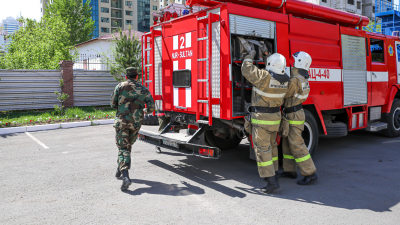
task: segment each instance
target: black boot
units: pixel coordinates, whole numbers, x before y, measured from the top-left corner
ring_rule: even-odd
[[[118,165],[117,170],[115,174],[115,176],[118,180],[120,178],[122,174],[119,168],[119,167]]]
[[[123,183],[122,181],[121,191],[124,191],[128,189],[131,184],[131,181],[129,177],[129,174],[127,170],[122,170],[122,174],[123,178],[122,179]]]
[[[315,184],[318,178],[315,172],[314,174],[307,176],[303,176],[305,177],[301,180],[297,181],[297,184],[300,185],[308,185]]]
[[[267,177],[266,179],[268,183],[265,187],[261,188],[260,191],[264,193],[269,194],[276,190],[280,189],[279,183],[277,181],[275,177],[276,176],[271,176],[273,177]]]
[[[297,177],[297,173],[295,172],[283,172],[279,174],[279,177],[286,178],[296,179]]]
[[[275,171],[275,178],[278,182],[278,178],[280,177],[280,173],[277,171]],[[267,178],[268,179],[269,178],[265,177],[264,180],[268,182]]]

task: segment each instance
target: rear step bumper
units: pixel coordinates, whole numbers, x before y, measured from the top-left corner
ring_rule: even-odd
[[[186,155],[191,155],[198,156],[203,158],[218,159],[221,155],[221,151],[219,148],[202,145],[191,143],[189,143],[190,139],[187,141],[179,140],[179,133],[176,133],[176,139],[174,134],[169,133],[169,135],[161,134],[145,130],[140,130],[138,138],[142,141],[155,145],[157,147],[161,147],[180,152]]]

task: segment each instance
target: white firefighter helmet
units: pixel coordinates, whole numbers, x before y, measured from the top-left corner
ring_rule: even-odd
[[[311,57],[308,53],[301,51],[300,51],[293,54],[294,62],[294,67],[299,69],[299,73],[304,76],[308,77],[308,72],[312,62],[312,58]]]
[[[285,75],[286,60],[284,56],[278,53],[275,53],[273,54],[267,58],[267,62],[266,69],[267,70],[276,74],[281,75]]]

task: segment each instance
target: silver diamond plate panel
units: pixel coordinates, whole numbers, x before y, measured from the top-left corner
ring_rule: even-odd
[[[365,38],[361,37],[357,37],[348,35],[343,35],[342,33],[341,37],[342,43],[342,49],[343,69],[346,70],[366,70],[366,51]]]
[[[367,104],[368,99],[367,96],[367,71],[365,70],[343,70],[343,76],[344,98],[344,106],[358,105],[363,104]]]
[[[156,37],[154,43],[155,49],[154,47],[155,60],[154,65],[155,63],[155,95],[162,95],[162,37],[160,36],[161,37]]]
[[[247,17],[231,14],[230,15],[229,19],[230,21],[230,29],[231,33],[235,34],[246,35],[254,31],[257,35],[258,34],[262,35],[262,37],[267,38],[274,38],[275,36],[275,24],[274,22],[258,19]]]
[[[211,63],[212,69],[211,74],[212,94],[212,98],[220,98],[220,88],[221,84],[220,80],[220,51],[221,53],[220,44],[221,35],[220,28],[220,22],[216,22],[212,24],[212,59]],[[212,117],[216,118],[220,118],[220,105],[212,105]],[[220,9],[218,8],[216,9],[210,11],[210,12],[215,14],[219,14],[220,16]]]
[[[162,105],[162,100],[155,100],[155,109],[161,111],[163,110]]]

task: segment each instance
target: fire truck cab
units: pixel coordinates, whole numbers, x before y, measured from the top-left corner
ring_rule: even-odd
[[[286,57],[288,74],[293,63],[292,53],[304,51],[310,54],[312,58],[309,80],[311,91],[307,100],[302,104],[306,115],[305,128],[303,137],[311,154],[315,151],[320,137],[345,137],[349,131],[364,129],[371,131],[380,131],[390,137],[400,137],[400,41],[398,37],[366,32],[360,29],[370,21],[365,17],[297,0],[277,0],[263,1],[249,0],[245,2],[239,0],[231,1],[187,0],[187,9],[162,17],[143,37],[143,82],[149,89],[156,103],[156,109],[166,114],[170,119],[168,126],[159,133],[141,130],[139,138],[150,143],[209,158],[219,158],[222,150],[237,147],[244,136],[241,130],[244,123],[243,117],[248,114],[246,108],[251,102],[252,85],[241,75],[241,67],[243,56],[240,51],[240,43],[242,39],[258,42],[264,42],[272,53],[278,52]],[[257,53],[254,63],[260,68],[265,68],[261,53]],[[194,13],[191,7],[199,7]]]

